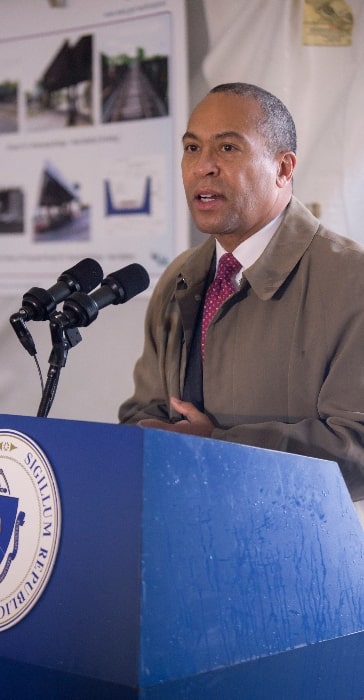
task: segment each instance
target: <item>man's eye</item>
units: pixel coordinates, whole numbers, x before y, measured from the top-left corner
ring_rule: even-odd
[[[223,144],[222,146],[222,150],[225,152],[229,152],[234,150],[234,146],[233,146],[230,144]]]
[[[184,150],[187,152],[193,152],[197,150],[197,146],[194,144],[187,144],[184,146]]]

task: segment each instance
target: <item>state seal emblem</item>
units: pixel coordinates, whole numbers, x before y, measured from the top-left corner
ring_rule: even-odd
[[[17,431],[0,429],[0,632],[12,627],[27,615],[42,595],[51,575],[57,555],[61,529],[61,507],[57,484],[51,465],[43,452],[37,444],[27,436]]]

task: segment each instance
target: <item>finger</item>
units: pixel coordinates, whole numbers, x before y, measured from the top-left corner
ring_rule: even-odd
[[[149,418],[151,419],[143,419],[138,422],[139,427],[159,428],[164,429],[168,429],[168,423],[164,423],[164,422],[157,419],[155,419]]]
[[[198,414],[200,413],[192,403],[181,400],[175,397],[171,397],[171,402],[170,400],[171,407],[182,415],[188,418],[189,420],[197,417]]]

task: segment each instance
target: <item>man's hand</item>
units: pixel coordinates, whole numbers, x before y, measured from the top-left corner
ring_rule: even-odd
[[[214,426],[208,417],[196,408],[192,403],[183,401],[172,396],[170,404],[172,408],[185,418],[173,423],[169,423],[156,419],[143,419],[137,424],[143,427],[155,428],[180,433],[194,435],[202,437],[211,437]]]

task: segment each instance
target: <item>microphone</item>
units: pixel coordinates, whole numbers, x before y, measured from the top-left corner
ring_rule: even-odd
[[[85,258],[71,268],[63,272],[57,279],[57,283],[47,290],[38,287],[34,287],[24,294],[22,301],[22,306],[18,313],[11,316],[10,321],[14,327],[19,318],[24,322],[31,320],[40,321],[48,320],[51,314],[55,311],[57,304],[63,301],[74,292],[83,292],[88,293],[101,283],[103,275],[102,268],[98,262],[89,258]]]
[[[89,325],[97,318],[99,310],[111,304],[117,305],[126,302],[149,287],[150,278],[144,267],[137,263],[133,263],[117,271],[112,273],[103,279],[100,287],[89,295],[82,292],[75,292],[65,301],[62,312],[55,312],[51,319],[65,328],[79,327],[85,327]]]

